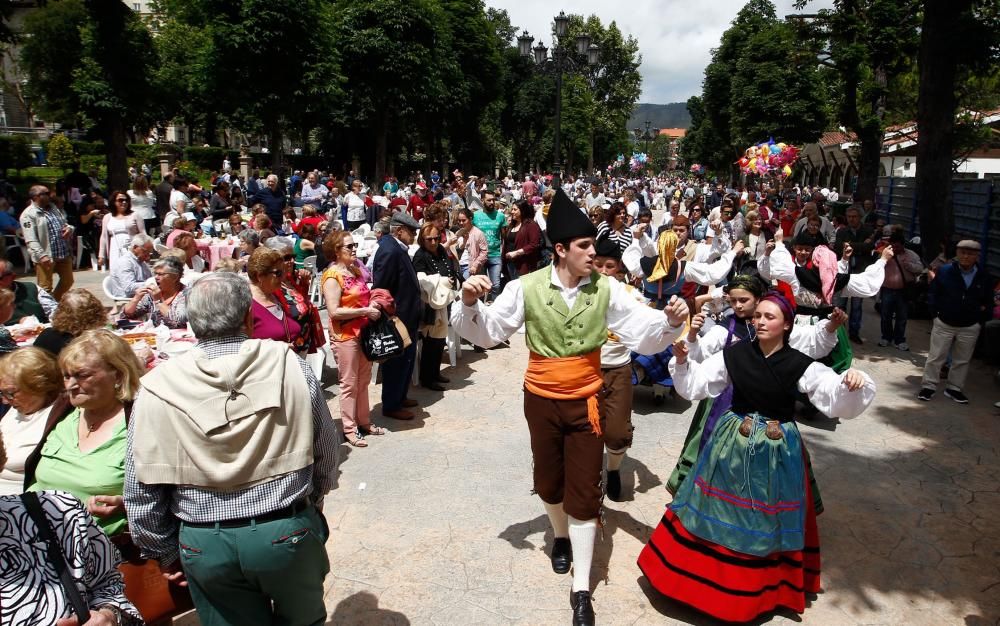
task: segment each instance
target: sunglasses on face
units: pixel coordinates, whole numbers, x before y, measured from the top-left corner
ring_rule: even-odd
[[[358,245],[357,243],[354,243],[350,244],[344,244],[340,247],[350,250],[354,250],[357,249]]]
[[[280,277],[284,275],[284,271],[281,269],[272,269],[265,272],[264,273],[264,274],[269,275],[280,278]]]
[[[441,238],[441,237],[437,236],[439,237],[427,237],[426,236],[425,241],[432,242],[439,242]]]
[[[291,255],[285,255],[282,257],[285,262],[295,261],[295,256],[290,254]]]
[[[128,203],[130,199],[126,198],[116,198],[115,202],[118,203]]]

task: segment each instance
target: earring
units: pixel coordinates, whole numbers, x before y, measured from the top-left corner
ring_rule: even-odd
[[[122,389],[121,388],[121,383],[116,383],[115,385],[115,389],[118,390]]]

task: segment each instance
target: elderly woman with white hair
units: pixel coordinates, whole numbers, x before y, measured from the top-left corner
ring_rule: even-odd
[[[142,286],[124,307],[123,314],[128,319],[139,319],[147,316],[154,325],[164,324],[169,328],[186,328],[187,324],[186,302],[187,298],[186,291],[181,281],[186,266],[175,257],[164,257],[153,264],[153,273],[156,284],[156,288]]]

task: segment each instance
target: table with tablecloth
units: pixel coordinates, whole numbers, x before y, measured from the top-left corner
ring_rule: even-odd
[[[207,238],[195,239],[200,254],[207,262],[209,271],[213,271],[221,259],[232,258],[234,252],[238,246],[238,241],[234,238],[225,239]]]

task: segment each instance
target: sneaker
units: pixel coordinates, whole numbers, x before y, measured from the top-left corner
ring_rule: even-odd
[[[962,404],[968,404],[969,402],[968,398],[961,391],[953,389],[945,389],[944,395],[950,398],[957,403]]]
[[[935,390],[930,388],[925,387],[920,390],[917,396],[918,399],[922,401],[928,401],[932,399],[935,394]]]
[[[907,343],[906,342],[902,342],[898,344],[897,343],[896,348],[901,351],[909,351],[909,347]]]
[[[889,341],[884,339],[880,339],[877,345],[880,347],[886,347],[888,346],[890,342]]]
[[[864,345],[864,340],[858,335],[850,335],[849,337],[850,341],[859,345]]]

